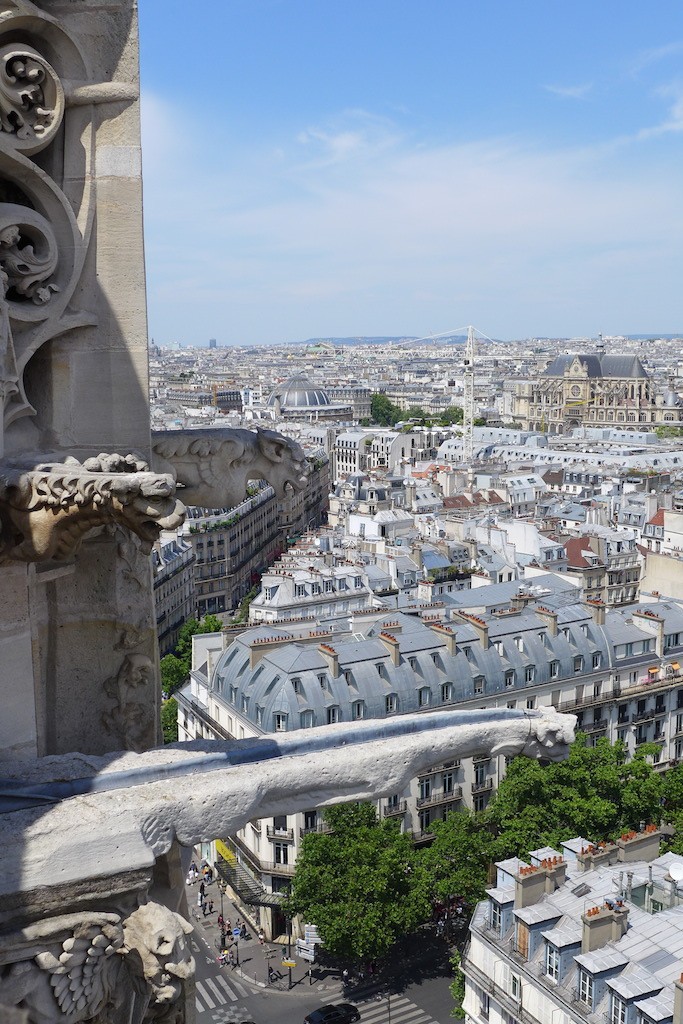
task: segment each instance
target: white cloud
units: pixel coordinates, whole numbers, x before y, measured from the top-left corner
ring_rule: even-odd
[[[637,136],[640,140],[672,133],[679,133],[683,131],[683,86],[679,83],[672,83],[657,90],[657,95],[673,100],[669,110],[669,116],[661,123],[652,127],[641,130]]]
[[[593,83],[586,83],[570,86],[548,85],[544,85],[545,90],[563,98],[579,99],[583,99],[589,94],[593,87]]]
[[[675,56],[683,52],[683,40],[669,42],[660,47],[645,50],[638,54],[631,64],[630,69],[630,73],[634,76],[636,76],[647,67],[667,59],[668,57]]]
[[[292,139],[265,139],[261,152],[216,150],[210,124],[191,123],[198,146],[187,146],[187,112],[146,100],[145,143],[157,148],[145,154],[145,191],[151,327],[156,340],[176,338],[258,341],[304,338],[318,334],[419,333],[473,321],[489,334],[586,333],[598,323],[611,329],[670,329],[681,270],[678,239],[683,231],[683,201],[675,162],[620,159],[609,146],[546,151],[515,138],[436,146],[415,143],[389,121],[361,112],[345,112],[322,126],[308,126]]]

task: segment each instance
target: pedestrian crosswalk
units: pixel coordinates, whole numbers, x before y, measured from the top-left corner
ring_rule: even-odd
[[[362,1024],[439,1024],[432,1016],[405,997],[398,995],[393,995],[388,999],[385,995],[381,1000],[366,1002],[360,1006]]]
[[[247,998],[250,994],[238,980],[230,976],[229,980],[221,974],[212,977],[196,981],[196,1006],[199,1013],[215,1009],[228,1003],[234,1003],[241,999]]]

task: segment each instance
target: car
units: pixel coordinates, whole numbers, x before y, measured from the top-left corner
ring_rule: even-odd
[[[337,1004],[328,1004],[313,1011],[304,1018],[304,1024],[351,1024],[361,1019],[361,1014],[357,1007],[349,1003],[341,1003]]]

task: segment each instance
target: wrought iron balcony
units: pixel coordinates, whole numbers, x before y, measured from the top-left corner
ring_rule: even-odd
[[[493,789],[493,777],[490,776],[478,782],[473,782],[471,788],[472,793],[474,794],[488,791]]]
[[[442,791],[432,792],[427,796],[418,798],[416,802],[418,808],[439,804],[457,801],[461,800],[462,796],[462,788],[456,785],[450,792]]]
[[[268,825],[266,829],[267,838],[275,840],[294,841],[294,828],[278,828]]]
[[[385,803],[382,808],[382,814],[384,817],[395,816],[404,814],[407,808],[407,801],[404,799],[399,801]]]

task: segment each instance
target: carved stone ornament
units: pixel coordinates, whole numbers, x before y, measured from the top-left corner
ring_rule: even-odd
[[[117,674],[105,681],[104,688],[106,695],[115,701],[115,706],[102,714],[102,724],[106,731],[118,738],[125,749],[139,752],[153,745],[155,737],[154,667],[150,658],[141,654],[127,654]]]
[[[87,532],[116,522],[140,537],[147,554],[163,529],[174,529],[182,523],[185,509],[174,497],[175,486],[172,477],[150,472],[146,464],[130,455],[104,454],[81,463],[72,457],[50,463],[43,454],[32,460],[25,457],[0,462],[0,561],[27,561],[64,560],[76,553]]]
[[[123,920],[119,914],[87,912],[51,918],[0,939],[0,954],[6,948],[24,951],[24,958],[0,968],[0,990],[3,1006],[27,1010],[31,1024],[53,1024],[57,1020],[67,1020],[72,1024],[87,1021],[93,1024],[111,1024],[115,1021],[138,1024],[145,1020],[168,1022],[176,1020],[186,981],[193,975],[195,965],[185,937],[193,930],[178,914],[157,903],[145,903]]]
[[[152,433],[152,467],[156,472],[171,473],[181,489],[179,493],[185,504],[211,508],[233,507],[244,499],[249,480],[265,478],[273,487],[278,497],[284,497],[288,486],[299,492],[305,487],[309,468],[304,451],[295,441],[271,430],[253,431],[241,428],[220,428],[197,431],[185,430]]]
[[[64,91],[56,72],[39,52],[24,43],[9,43],[0,47],[0,129],[18,150],[27,155],[32,155],[48,145],[61,124],[64,111]]]

